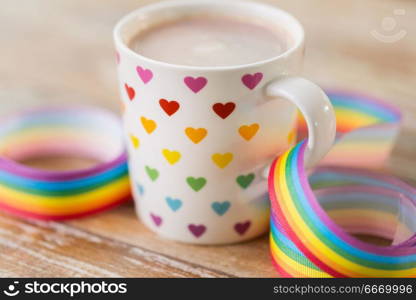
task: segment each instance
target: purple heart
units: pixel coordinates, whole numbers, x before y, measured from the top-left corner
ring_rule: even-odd
[[[154,215],[152,212],[150,215],[152,219],[155,224],[155,225],[159,227],[162,223],[162,218],[160,216]]]
[[[136,70],[139,76],[140,77],[144,84],[146,84],[153,78],[153,74],[151,70],[143,68],[137,65]]]
[[[202,225],[200,225],[190,224],[189,226],[188,224],[188,228],[193,235],[197,238],[198,238],[203,235],[206,230],[206,226]]]
[[[247,222],[237,223],[235,224],[234,228],[237,233],[241,235],[244,235],[245,233],[249,228],[251,224],[251,222],[249,221],[245,221]]]
[[[199,77],[195,78],[190,76],[184,78],[184,83],[195,93],[197,93],[204,88],[207,83],[207,79],[204,77]]]
[[[259,84],[263,77],[263,74],[259,72],[258,73],[252,74],[245,74],[241,79],[244,85],[248,88],[252,90],[253,89]]]

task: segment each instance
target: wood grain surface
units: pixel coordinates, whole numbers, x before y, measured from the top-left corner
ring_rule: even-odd
[[[267,236],[243,244],[217,247],[194,246],[171,242],[156,236],[139,222],[130,203],[113,210],[88,218],[62,223],[25,221],[0,213],[0,277],[26,276],[43,277],[47,276],[138,277],[268,277],[277,276],[270,263]],[[155,1],[111,0],[29,0],[23,1],[1,0],[0,8],[0,115],[44,103],[87,103],[106,107],[118,111],[118,95],[114,51],[112,43],[112,28],[119,18],[136,8]],[[407,0],[269,0],[264,2],[281,7],[296,16],[304,25],[307,36],[307,50],[303,75],[324,87],[360,91],[383,98],[401,108],[405,116],[402,130],[387,167],[388,171],[411,182],[416,183],[416,2]],[[405,37],[393,43],[385,43],[371,36],[373,30],[390,35],[402,30],[407,31]],[[382,22],[386,17],[394,17],[397,27],[390,31],[383,29]],[[396,14],[398,8],[406,14]]]

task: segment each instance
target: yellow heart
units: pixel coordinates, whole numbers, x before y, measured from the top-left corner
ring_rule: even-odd
[[[220,168],[224,168],[231,162],[233,158],[233,154],[231,153],[226,153],[222,154],[218,153],[216,153],[212,155],[212,159],[215,164]]]
[[[144,118],[146,117],[141,117],[141,122],[144,128],[148,134],[150,134],[155,130],[157,126],[156,122],[150,119]]]
[[[172,165],[176,163],[180,160],[181,156],[180,152],[176,151],[171,151],[167,149],[163,149],[162,152],[163,155],[170,164]]]
[[[207,130],[204,128],[195,128],[189,127],[185,129],[185,133],[188,137],[193,143],[197,144],[204,139],[207,134]]]
[[[136,149],[138,148],[140,144],[139,139],[135,136],[131,134],[130,137],[131,142],[134,148]]]
[[[259,124],[255,123],[254,123],[250,125],[244,125],[239,128],[239,133],[244,139],[248,141],[252,139],[256,134],[259,129]]]

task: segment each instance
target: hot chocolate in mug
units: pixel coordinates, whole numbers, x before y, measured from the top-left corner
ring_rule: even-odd
[[[123,118],[129,153],[129,168],[136,210],[143,223],[163,237],[179,241],[200,244],[219,244],[239,242],[256,237],[268,231],[269,209],[267,186],[267,170],[269,163],[295,142],[296,106],[303,114],[309,127],[307,163],[310,167],[318,162],[331,147],[335,134],[335,117],[330,103],[324,92],[314,83],[297,76],[301,69],[304,52],[304,31],[297,20],[282,10],[258,3],[241,1],[167,1],[144,7],[124,17],[116,26],[114,33],[116,47],[120,89],[124,109]],[[274,56],[242,64],[228,63],[222,59],[220,65],[207,65],[207,61],[195,62],[194,48],[182,52],[180,63],[168,62],[140,54],[132,49],[131,43],[141,31],[163,24],[165,31],[182,18],[202,18],[209,15],[218,18],[235,18],[239,20],[251,20],[255,26],[271,25],[276,27],[284,41],[284,48]],[[167,34],[168,39],[161,50],[176,49],[175,36]],[[224,45],[208,43],[201,52],[224,50]],[[186,55],[194,56],[191,64],[183,64]],[[195,19],[190,21],[196,28],[199,23]]]

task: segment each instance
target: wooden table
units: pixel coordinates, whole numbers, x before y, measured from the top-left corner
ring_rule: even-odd
[[[87,218],[63,223],[26,221],[0,213],[0,276],[96,276],[109,277],[129,276],[152,277],[270,277],[276,275],[269,260],[267,236],[239,245],[216,247],[191,246],[167,241],[150,232],[137,220],[131,203],[111,211]],[[118,94],[111,31],[116,21],[127,12],[152,1],[128,0],[121,1],[81,0],[62,1],[46,0],[19,1],[2,0],[0,12],[0,114],[41,103],[62,102],[90,103],[118,110]],[[266,2],[280,6],[293,14],[304,24],[307,34],[307,49],[304,75],[326,87],[332,87],[362,91],[387,99],[402,109],[405,114],[403,128],[388,165],[389,171],[410,181],[416,179],[416,59],[416,2],[401,0],[351,0],[347,1],[317,0],[271,0]],[[406,29],[407,35],[394,43],[384,43],[371,36],[372,29],[384,34],[381,23],[384,18],[394,16],[398,26],[392,32]]]

